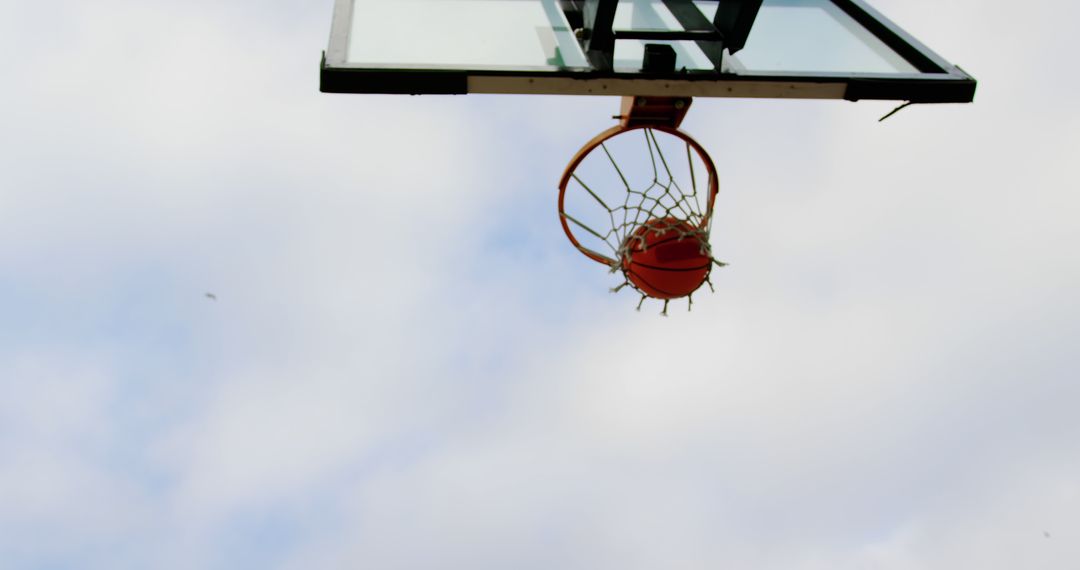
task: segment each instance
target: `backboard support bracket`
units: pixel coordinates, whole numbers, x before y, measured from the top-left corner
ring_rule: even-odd
[[[694,41],[708,58],[717,73],[721,72],[723,53],[726,47],[730,53],[735,53],[744,46],[763,0],[720,0],[715,17],[710,21],[691,0],[662,0],[664,6],[684,29],[675,31],[639,30],[613,30],[619,0],[562,0],[561,5],[568,22],[575,27],[575,34],[592,67],[597,71],[606,72],[612,71],[616,41],[623,40],[680,41]],[[643,70],[647,67],[643,61]]]
[[[685,2],[681,0],[663,0],[665,6],[684,29],[697,31],[706,30],[713,32],[718,36],[715,41],[696,41],[698,46],[713,65],[718,72],[721,68],[725,39],[722,31],[706,18],[697,7],[690,2]]]
[[[578,39],[585,53],[594,69],[602,71],[612,71],[614,59],[615,42],[616,38],[613,29],[614,21],[618,0],[585,0],[582,6],[582,13],[583,27],[578,35]]]

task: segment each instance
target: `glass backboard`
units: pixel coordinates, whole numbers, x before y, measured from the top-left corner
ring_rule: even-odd
[[[860,0],[762,0],[756,7],[744,40],[737,50],[723,44],[723,34],[713,26],[719,11],[738,1],[726,0],[336,0],[329,46],[322,65],[321,87],[324,92],[426,94],[501,93],[808,98],[837,99],[889,99],[920,102],[969,102],[974,98],[975,80],[922,45]],[[605,4],[613,11],[609,22],[614,49],[600,59],[590,38],[596,37],[582,12]],[[659,46],[674,57],[674,65],[647,65],[646,46]]]

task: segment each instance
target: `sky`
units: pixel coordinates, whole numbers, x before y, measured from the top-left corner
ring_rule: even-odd
[[[1074,568],[1080,556],[1080,355],[1077,162],[1080,134],[1072,44],[1079,7],[1065,2],[878,0],[873,5],[981,81],[972,105],[913,106],[878,124],[893,103],[697,99],[682,127],[709,149],[721,174],[712,250],[730,266],[714,272],[715,293],[696,294],[693,312],[675,303],[667,318],[629,292],[608,293],[619,280],[569,247],[555,211],[557,178],[577,147],[611,124],[617,98],[517,96],[409,97],[319,94],[318,61],[329,32],[331,1],[2,2],[0,6],[0,530],[3,568],[716,569]]]

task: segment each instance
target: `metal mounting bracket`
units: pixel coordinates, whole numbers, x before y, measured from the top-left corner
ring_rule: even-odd
[[[721,72],[723,52],[735,53],[744,47],[763,0],[719,0],[714,17],[710,20],[692,0],[662,0],[664,7],[679,23],[681,30],[614,30],[613,26],[619,0],[560,0],[560,5],[592,67],[595,71],[608,72],[613,70],[615,46],[618,40],[643,40],[663,42],[694,41],[713,65],[716,72]],[[643,60],[642,69],[648,72],[650,66]]]
[[[692,97],[629,96],[623,96],[621,102],[621,114],[615,117],[620,120],[620,125],[624,127],[651,126],[658,126],[678,128],[686,114],[692,102]]]

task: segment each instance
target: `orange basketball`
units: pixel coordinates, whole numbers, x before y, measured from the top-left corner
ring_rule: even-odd
[[[670,299],[687,296],[696,290],[704,283],[710,272],[712,260],[702,240],[706,237],[686,221],[669,217],[649,220],[637,228],[629,238],[622,262],[622,269],[628,280],[645,295],[661,299]]]

